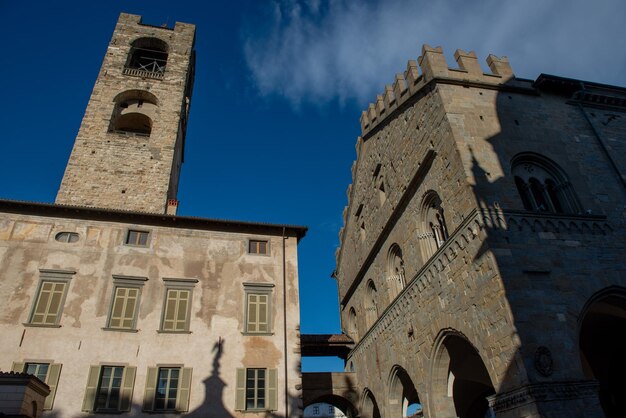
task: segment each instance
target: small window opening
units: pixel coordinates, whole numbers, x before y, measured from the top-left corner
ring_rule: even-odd
[[[149,231],[129,230],[125,242],[126,245],[141,246],[147,246],[149,234]]]
[[[381,170],[382,166],[380,163],[378,163],[375,168],[373,174],[374,177],[377,177],[379,174]]]
[[[56,241],[64,243],[72,243],[77,242],[79,238],[79,234],[74,232],[64,232],[66,231],[56,234],[55,239]]]
[[[358,217],[361,215],[363,208],[363,204],[360,204],[358,207],[356,213],[355,211],[355,216]]]
[[[269,246],[267,241],[261,240],[250,240],[249,243],[249,251],[247,251],[251,254],[260,254],[264,255],[268,254],[268,252]]]

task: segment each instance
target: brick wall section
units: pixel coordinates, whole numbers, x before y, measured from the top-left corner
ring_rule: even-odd
[[[165,213],[167,199],[176,197],[187,119],[188,104],[190,99],[193,69],[194,25],[177,22],[173,29],[149,26],[140,23],[140,16],[122,13],[120,17],[109,45],[82,122],[56,199],[56,203],[159,213]],[[115,104],[114,99],[117,95],[128,90],[144,90],[156,96],[158,104],[153,120],[152,132],[149,137],[135,136],[110,132],[110,123]],[[123,70],[127,62],[132,42],[141,37],[154,37],[166,42],[170,48],[163,80],[124,75]]]

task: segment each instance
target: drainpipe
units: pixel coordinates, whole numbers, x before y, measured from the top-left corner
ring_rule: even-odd
[[[285,371],[284,369],[285,387],[285,418],[289,418],[289,394],[288,387],[289,389],[288,380],[288,354],[287,331],[287,298],[286,275],[286,245],[285,226],[282,229],[282,264],[283,286],[283,313],[284,351]]]
[[[618,166],[610,154],[601,136],[593,124],[589,116],[582,105],[579,100],[578,106],[592,130],[605,155],[606,156],[621,182],[622,186],[626,189],[626,179],[622,175],[620,171]],[[581,91],[582,95],[586,92],[584,83],[580,81]]]

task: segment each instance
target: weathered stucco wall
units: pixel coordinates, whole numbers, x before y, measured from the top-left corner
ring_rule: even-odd
[[[133,412],[140,414],[147,368],[160,364],[177,364],[193,368],[190,414],[208,413],[212,416],[244,416],[235,410],[236,369],[243,367],[278,368],[279,385],[277,414],[285,416],[285,388],[289,394],[290,407],[297,407],[300,387],[298,276],[297,265],[297,238],[291,234],[285,238],[286,288],[283,284],[283,237],[275,232],[253,233],[189,229],[3,213],[0,219],[0,295],[6,302],[0,308],[1,357],[0,369],[10,370],[12,362],[45,361],[63,364],[52,416],[79,416],[90,364],[123,364],[137,367],[133,398]],[[41,269],[76,271],[70,281],[59,327],[35,327],[26,325],[36,295]],[[147,277],[142,290],[136,332],[110,331],[106,329],[113,289],[113,275]],[[189,333],[158,333],[164,302],[164,278],[195,279]],[[244,335],[244,283],[272,284],[271,335]],[[150,231],[149,245],[145,248],[123,245],[128,228]],[[248,239],[268,240],[270,244],[270,255],[248,254]],[[75,243],[59,243],[53,238],[60,231],[78,232],[80,239]],[[282,298],[286,292],[286,307]]]

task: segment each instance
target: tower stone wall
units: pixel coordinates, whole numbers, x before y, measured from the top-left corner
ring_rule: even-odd
[[[340,294],[342,329],[356,342],[346,362],[362,392],[357,405],[362,416],[406,416],[409,404],[419,404],[424,416],[435,418],[464,417],[586,417],[619,416],[625,405],[610,399],[619,388],[608,375],[622,371],[621,355],[606,347],[626,347],[622,332],[625,322],[626,267],[622,257],[626,252],[623,128],[626,111],[626,89],[543,74],[535,81],[515,78],[507,59],[489,56],[485,74],[474,53],[456,50],[457,68],[449,68],[441,49],[425,46],[417,62],[410,61],[406,69],[361,115],[362,136],[357,140],[357,158],[353,165],[335,274]]]
[[[83,118],[55,203],[157,213],[166,213],[169,199],[174,208],[183,156],[185,136],[193,83],[195,56],[195,25],[177,22],[173,29],[142,24],[140,16],[122,13],[115,28]]]

